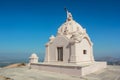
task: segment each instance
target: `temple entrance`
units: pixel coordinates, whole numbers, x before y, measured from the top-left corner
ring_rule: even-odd
[[[58,61],[63,61],[63,47],[57,47],[58,59]]]

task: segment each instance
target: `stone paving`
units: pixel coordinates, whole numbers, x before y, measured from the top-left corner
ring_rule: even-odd
[[[35,69],[30,69],[27,67],[10,68],[4,68],[0,69],[0,76],[4,76],[8,78],[11,78],[11,80],[120,80],[120,66],[107,66],[109,67],[105,69],[98,72],[93,73],[89,75],[83,77],[77,76],[71,76],[59,73],[50,72],[37,70]],[[3,80],[3,78],[0,78],[0,80]]]

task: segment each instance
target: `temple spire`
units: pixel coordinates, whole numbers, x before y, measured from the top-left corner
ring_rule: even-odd
[[[73,18],[72,19],[72,15],[67,9],[66,7],[65,10],[67,14],[67,21],[71,21]]]

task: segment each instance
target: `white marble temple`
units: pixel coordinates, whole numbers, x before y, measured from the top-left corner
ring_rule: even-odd
[[[58,36],[53,36],[53,35],[49,38],[49,42],[46,45],[46,51],[45,62],[51,63],[55,62],[70,63],[79,64],[88,63],[92,63],[94,62],[93,49],[93,44],[91,40],[90,39],[90,38],[86,32],[86,29],[85,29],[79,24],[74,20],[73,21],[72,15],[71,13],[67,11],[67,17],[66,22],[63,23],[58,30],[57,35]]]
[[[65,22],[58,28],[58,31],[56,36],[52,35],[49,39],[48,43],[46,43],[46,50],[45,59],[43,63],[39,63],[35,60],[36,61],[32,61],[32,56],[30,59],[30,68],[35,69],[46,71],[56,72],[59,73],[71,75],[76,76],[84,76],[89,74],[103,69],[107,67],[107,63],[105,62],[97,62],[94,60],[93,49],[93,45],[92,41],[91,41],[89,36],[84,28],[74,20],[71,13],[67,11],[66,10],[67,14],[67,18]]]

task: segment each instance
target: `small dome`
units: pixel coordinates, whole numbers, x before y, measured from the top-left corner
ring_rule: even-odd
[[[49,40],[53,40],[55,38],[52,34],[50,38],[49,39]]]
[[[38,56],[34,53],[29,57],[32,58],[38,58]]]

